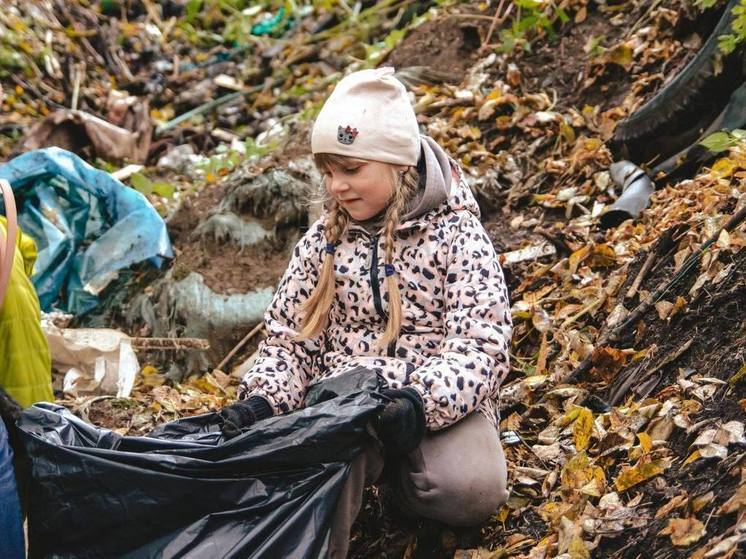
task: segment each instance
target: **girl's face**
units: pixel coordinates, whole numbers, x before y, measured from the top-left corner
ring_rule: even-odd
[[[351,218],[357,221],[364,221],[378,214],[388,205],[392,197],[394,186],[394,172],[399,172],[406,168],[381,162],[355,159],[340,164],[329,166],[324,173],[325,188],[328,194],[339,202],[342,207],[348,212]]]

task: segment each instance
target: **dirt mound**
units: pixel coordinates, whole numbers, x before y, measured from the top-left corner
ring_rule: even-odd
[[[429,66],[453,75],[454,81],[459,82],[468,68],[473,65],[478,58],[478,50],[481,45],[480,34],[490,25],[483,21],[462,19],[456,14],[424,23],[402,41],[387,57],[386,63],[397,68],[412,66]]]

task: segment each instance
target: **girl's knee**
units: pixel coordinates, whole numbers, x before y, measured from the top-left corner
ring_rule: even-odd
[[[502,472],[493,472],[492,475],[474,476],[462,472],[461,475],[455,474],[450,479],[442,479],[439,483],[424,489],[415,484],[410,485],[409,491],[404,490],[407,508],[418,514],[444,523],[456,527],[476,526],[486,521],[507,501],[508,495],[505,477]]]

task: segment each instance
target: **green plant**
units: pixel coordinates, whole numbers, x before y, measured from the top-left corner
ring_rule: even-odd
[[[557,21],[563,24],[569,21],[569,17],[563,8],[551,1],[531,0],[515,0],[514,3],[517,9],[516,15],[512,20],[510,26],[499,32],[500,44],[497,52],[509,52],[518,46],[530,52],[531,48],[531,42],[535,37],[546,36],[551,39],[556,35],[554,27]]]
[[[746,139],[746,130],[736,129],[730,132],[724,131],[719,131],[712,134],[703,139],[700,143],[710,151],[714,153],[720,153],[726,151],[742,142]]]
[[[725,54],[730,54],[746,40],[746,0],[741,0],[732,8],[732,13],[734,17],[731,27],[731,33],[723,34],[718,37],[718,42],[720,50]],[[717,0],[695,0],[695,4],[702,10],[710,8],[716,4]]]
[[[175,192],[175,188],[172,184],[164,182],[154,182],[149,179],[142,173],[134,173],[130,179],[130,184],[134,189],[143,194],[152,194],[168,198],[172,198]]]

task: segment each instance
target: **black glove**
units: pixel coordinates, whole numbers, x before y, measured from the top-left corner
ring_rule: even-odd
[[[387,451],[395,455],[406,455],[419,445],[425,434],[425,423],[424,404],[418,392],[412,388],[382,390],[381,394],[391,399],[380,414],[375,423],[375,430]]]
[[[18,403],[4,390],[0,387],[0,417],[9,425],[14,423],[20,416],[22,409]]]
[[[221,430],[225,439],[230,439],[241,434],[242,430],[251,426],[257,421],[272,416],[273,412],[269,402],[264,398],[260,396],[251,396],[244,400],[240,400],[233,404],[222,409],[218,414],[222,421]]]

